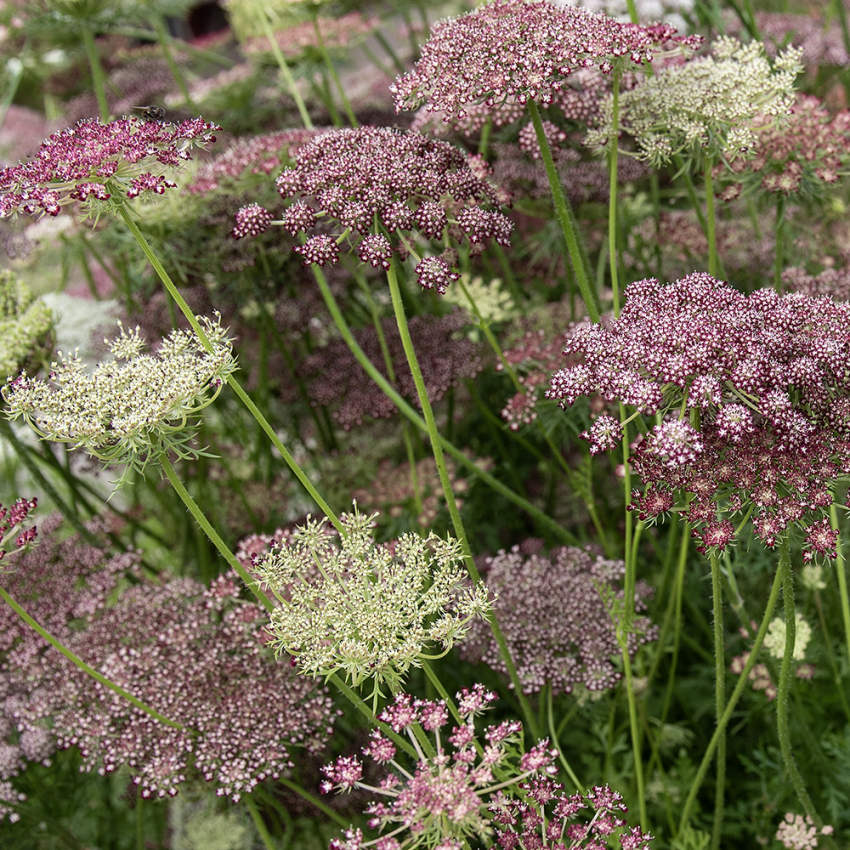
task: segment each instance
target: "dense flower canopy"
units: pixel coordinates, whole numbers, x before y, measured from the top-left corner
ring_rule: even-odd
[[[629,285],[621,318],[602,324],[578,323],[567,340],[565,354],[582,356],[584,363],[555,373],[548,395],[567,405],[592,392],[634,407],[642,413],[664,417],[638,444],[631,462],[648,487],[632,501],[642,518],[652,518],[674,508],[676,490],[692,495],[686,514],[706,547],[723,547],[734,538],[733,518],[743,519],[752,509],[754,533],[770,547],[792,523],[805,528],[808,552],[834,556],[835,536],[823,514],[832,502],[830,484],[850,472],[850,382],[845,368],[850,351],[850,304],[794,293],[783,296],[768,288],[746,296],[707,274],[697,272],[666,286],[651,278]],[[611,447],[620,436],[620,425],[609,416],[601,416],[586,435],[594,451]]]
[[[673,27],[662,24],[646,26],[618,22],[614,18],[573,7],[559,8],[546,1],[496,0],[456,19],[448,19],[435,25],[414,69],[396,81],[393,88],[397,110],[412,109],[425,101],[430,111],[441,110],[447,120],[463,116],[468,105],[483,101],[489,104],[514,97],[523,104],[527,99],[548,103],[567,77],[574,71],[595,65],[605,72],[612,70],[614,61],[627,59],[638,65],[649,60],[669,42],[696,48],[702,42],[699,36],[679,37]]]

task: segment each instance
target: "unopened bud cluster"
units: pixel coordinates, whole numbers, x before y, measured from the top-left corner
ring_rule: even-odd
[[[1,270],[0,275],[0,379],[16,374],[34,358],[40,350],[47,354],[49,347],[49,337],[53,322],[52,312],[44,301],[35,297],[27,285],[11,270]]]

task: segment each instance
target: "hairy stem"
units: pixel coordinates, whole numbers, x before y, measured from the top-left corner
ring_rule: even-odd
[[[718,555],[716,549],[712,549],[710,555],[714,625],[715,681],[715,715],[718,722],[722,715],[725,703],[725,644],[724,639],[721,578]],[[711,850],[719,850],[723,823],[726,757],[726,736],[725,729],[721,731],[717,747],[715,804],[711,843]]]

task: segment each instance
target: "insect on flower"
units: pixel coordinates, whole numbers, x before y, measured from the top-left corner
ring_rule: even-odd
[[[143,106],[133,107],[134,110],[140,111],[145,119],[149,121],[155,121],[160,122],[164,121],[165,115],[165,110],[163,107],[154,105]]]

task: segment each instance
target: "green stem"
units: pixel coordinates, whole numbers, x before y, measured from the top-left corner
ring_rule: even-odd
[[[563,191],[544,129],[538,106],[532,99],[527,104],[531,115],[553,198],[556,213],[564,236],[574,272],[588,315],[592,322],[598,322],[600,316],[595,292],[591,288],[579,245],[567,199]]]
[[[141,793],[141,789],[138,790],[135,803],[136,810],[135,814],[136,838],[136,850],[145,850],[144,833],[143,803],[144,799]]]
[[[253,578],[236,558],[210,523],[177,475],[167,455],[163,454],[159,460],[167,478],[195,520],[231,568],[235,571],[269,613],[275,608],[274,604],[260,588],[258,582]]]
[[[797,795],[806,813],[819,829],[824,826],[809,795],[795,760],[792,748],[788,715],[796,633],[796,612],[794,602],[793,578],[788,538],[785,534],[779,544],[779,572],[782,577],[782,587],[786,634],[784,651],[780,671],[776,707],[777,729],[784,766]]]
[[[782,582],[782,570],[778,568],[771,590],[764,614],[748,658],[722,715],[716,725],[715,730],[692,782],[680,818],[677,837],[681,835],[690,818],[698,792],[713,758],[720,739],[732,717],[735,708],[749,680],[749,676],[756,663],[775,608]]]
[[[328,678],[334,685],[368,721],[372,723],[387,737],[401,749],[405,751],[411,758],[418,761],[419,757],[415,749],[408,741],[398,734],[387,724],[377,719],[375,714],[366,702],[334,672]]]
[[[0,587],[0,596],[15,612],[22,620],[77,667],[92,678],[156,720],[172,728],[181,730],[185,728],[182,724],[167,718],[131,694],[119,685],[111,681],[89,665],[63,645],[59,640],[49,633],[18,604],[7,592],[4,588]]]
[[[400,60],[392,46],[380,30],[376,30],[374,34],[376,39],[385,51],[391,60],[398,74],[405,74],[408,69]]]
[[[296,793],[324,814],[342,828],[347,829],[350,824],[337,812],[330,807],[319,798],[305,790],[297,783],[285,777],[279,777],[276,781]]]
[[[619,89],[619,73],[615,70],[612,75],[612,137],[610,141],[609,160],[609,199],[608,222],[608,237],[610,270],[614,312],[615,317],[619,317],[620,309],[620,299],[617,242],[617,209],[618,187]],[[628,0],[633,9],[635,0]]]
[[[352,127],[358,127],[359,125],[344,88],[341,82],[335,67],[327,50],[320,28],[318,21],[318,17],[314,16],[313,23],[320,51],[327,69],[340,95],[345,112]]]
[[[785,205],[785,199],[781,194],[776,200],[775,241],[774,274],[774,286],[777,292],[782,292],[782,273],[784,265]]]
[[[712,549],[710,553],[714,624],[715,676],[715,715],[718,720],[722,716],[725,703],[725,647],[723,621],[721,577],[717,549]],[[717,747],[715,805],[711,841],[711,850],[719,850],[723,823],[726,757],[726,737],[725,730],[721,732]]]
[[[291,454],[286,448],[268,421],[238,382],[232,373],[227,379],[228,384],[256,420],[296,477],[320,509],[328,518],[340,534],[344,534],[344,530],[338,518],[318,492]],[[124,205],[120,205],[117,210],[170,295],[181,310],[195,333],[208,351],[212,351],[211,345],[193,312],[172,280]]]
[[[277,850],[276,845],[264,822],[253,797],[249,794],[243,798],[247,809],[254,823],[256,829],[261,839],[266,850]]]
[[[459,712],[455,703],[428,661],[422,661],[422,666],[429,680],[433,685],[438,693],[445,702],[456,722],[461,726],[464,722]]]
[[[557,731],[554,723],[553,704],[553,696],[551,683],[547,683],[546,688],[546,703],[547,719],[551,742],[553,747],[558,751],[560,763],[574,785],[577,791],[584,791],[583,787],[563,754],[562,749],[559,743]]]
[[[108,123],[110,113],[106,96],[106,79],[97,49],[92,31],[87,27],[83,27],[81,34],[92,77],[92,82],[98,105],[101,122]]]
[[[713,161],[711,157],[707,157],[704,166],[704,175],[706,199],[706,217],[709,258],[708,256],[709,272],[715,278],[718,273],[718,263],[716,237],[715,204],[712,169]]]
[[[152,14],[152,21],[158,42],[175,83],[183,96],[186,104],[193,112],[197,112],[197,106],[193,100],[186,84],[184,76],[175,59],[171,47],[171,42],[163,16],[159,14]]]
[[[427,423],[418,413],[397,391],[367,357],[355,339],[320,268],[313,266],[313,271],[326,305],[336,326],[355,358],[367,374],[382,390],[405,417],[424,433],[428,433]],[[566,543],[574,544],[574,538],[557,523],[527,500],[520,496],[493,476],[483,470],[456,447],[445,438],[440,437],[441,446],[460,464],[498,493],[526,512],[536,521]]]
[[[840,537],[836,549],[837,554],[836,563],[836,572],[839,588],[839,594],[846,641],[848,663],[850,663],[850,597],[848,593],[848,587],[842,541]],[[830,508],[830,517],[832,528],[836,530],[840,530],[836,505],[833,503]]]
[[[387,273],[393,307],[402,343],[423,413],[442,487],[456,536],[462,548],[468,573],[474,582],[478,582],[480,577],[472,555],[467,535],[460,515],[445,462],[442,443],[421,371],[409,331],[394,263]],[[536,720],[523,690],[506,641],[494,615],[489,622],[524,714],[534,737],[539,737]]]
[[[305,129],[312,130],[314,126],[307,110],[303,99],[298,89],[288,64],[277,42],[268,17],[263,13],[261,16],[264,32],[276,61],[281,71],[290,94],[295,103]]]

